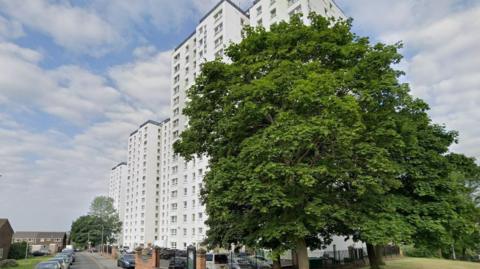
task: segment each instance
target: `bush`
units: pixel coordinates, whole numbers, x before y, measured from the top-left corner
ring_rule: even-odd
[[[14,242],[16,243],[12,243],[8,256],[9,259],[20,259],[25,258],[25,254],[27,246],[27,243],[25,242]]]
[[[13,259],[8,259],[6,260],[0,261],[0,268],[6,268],[13,267],[17,267],[18,265],[17,261]]]
[[[411,257],[420,257],[437,258],[441,258],[440,254],[438,250],[433,250],[425,247],[419,246],[405,246],[403,247],[404,253],[405,255]]]

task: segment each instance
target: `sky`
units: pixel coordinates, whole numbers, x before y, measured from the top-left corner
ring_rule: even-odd
[[[106,194],[110,169],[118,163],[125,160],[128,135],[144,122],[151,119],[160,121],[168,117],[170,60],[171,50],[192,32],[199,20],[218,0],[74,0],[0,0],[0,218],[9,218],[14,230],[69,230],[72,221],[79,216],[87,213],[90,202],[96,196]],[[353,29],[358,35],[370,37],[372,42],[403,43],[404,60],[396,67],[407,72],[401,80],[410,84],[414,95],[427,101],[431,108],[430,115],[434,121],[460,133],[459,142],[450,149],[480,159],[480,19],[480,0],[335,0],[346,15],[354,19]],[[251,4],[251,0],[234,0],[244,9]]]

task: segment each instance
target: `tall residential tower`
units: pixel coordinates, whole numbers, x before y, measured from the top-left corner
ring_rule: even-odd
[[[344,18],[343,14],[332,0],[256,0],[246,12],[229,0],[222,0],[202,18],[191,35],[184,40],[173,52],[171,62],[171,121],[171,128],[172,144],[178,139],[180,134],[188,126],[188,120],[182,113],[186,100],[186,90],[192,86],[196,77],[200,72],[201,63],[213,60],[218,57],[224,57],[224,50],[230,42],[237,43],[242,40],[242,30],[245,25],[262,26],[268,29],[273,24],[283,20],[288,21],[292,15],[299,13],[308,14],[312,12],[331,17]],[[161,227],[160,245],[164,247],[178,248],[182,249],[189,245],[195,245],[201,243],[205,238],[206,227],[204,223],[206,219],[205,207],[200,202],[199,196],[204,174],[208,168],[208,157],[196,158],[188,162],[177,156],[172,156],[171,163],[171,172],[166,183],[168,195],[165,201],[161,206],[166,218]],[[306,14],[303,18],[305,23],[309,23]]]

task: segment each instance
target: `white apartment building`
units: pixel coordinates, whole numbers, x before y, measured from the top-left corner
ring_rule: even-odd
[[[109,188],[108,197],[112,198],[114,207],[117,211],[119,215],[119,218],[122,222],[124,218],[125,206],[125,197],[127,174],[127,162],[122,162],[117,165],[111,169],[109,181]],[[118,237],[118,244],[121,245],[123,244],[123,236],[120,234]]]
[[[194,32],[177,47],[172,57],[172,82],[171,119],[172,143],[178,139],[179,135],[187,126],[187,119],[181,114],[186,102],[186,91],[193,83],[196,76],[200,71],[200,64],[204,62],[223,56],[225,45],[231,42],[240,42],[243,25],[248,23],[249,19],[247,14],[241,9],[230,1],[221,1],[201,19]],[[192,244],[196,245],[205,239],[206,229],[204,222],[206,220],[205,209],[201,203],[199,194],[202,187],[203,176],[207,168],[208,158],[196,158],[189,162],[185,162],[181,157],[173,156],[171,163],[171,175],[167,184],[169,195],[166,200],[165,215],[168,219],[164,222],[166,226],[162,226],[161,246],[182,249]]]
[[[170,120],[168,119],[162,122],[148,121],[143,124],[136,130],[130,134],[128,141],[128,149],[127,172],[125,187],[125,208],[123,222],[123,245],[132,249],[138,246],[151,244],[155,244],[159,237],[159,230],[161,218],[160,213],[160,206],[161,192],[165,190],[161,186],[162,177],[168,178],[168,166],[170,146],[169,136],[170,132],[169,128]]]
[[[124,204],[125,188],[124,187],[126,182],[127,172],[127,166],[126,162],[122,162],[117,165],[111,169],[109,183],[109,188],[108,197],[113,198],[113,205],[119,214],[123,213],[121,209]]]
[[[262,26],[269,30],[271,25],[282,21],[288,21],[292,15],[299,13],[303,14],[302,19],[305,24],[309,24],[308,14],[312,12],[327,17],[341,18],[346,19],[345,15],[343,13],[333,0],[255,0],[253,6],[249,9],[250,23],[251,26]]]
[[[247,24],[255,26],[261,25],[268,29],[272,24],[283,20],[288,21],[291,15],[298,13],[308,14],[312,11],[322,15],[345,18],[343,14],[332,0],[256,0],[248,11],[244,11],[230,0],[222,0],[214,7],[200,20],[193,33],[182,42],[174,51],[172,55],[171,84],[171,139],[170,150],[173,154],[171,146],[179,137],[180,133],[187,127],[188,120],[182,113],[186,101],[186,91],[194,82],[196,75],[200,73],[200,63],[213,60],[217,57],[224,57],[224,49],[231,42],[237,43],[241,41],[243,27]],[[170,173],[162,183],[162,187],[166,194],[162,199],[161,208],[162,220],[160,228],[160,246],[174,248],[183,249],[190,245],[198,245],[204,240],[207,228],[204,223],[207,217],[203,206],[199,198],[199,194],[202,187],[203,175],[207,169],[208,157],[196,158],[187,163],[180,157],[172,155],[170,163]],[[309,23],[306,14],[303,18],[305,23]]]

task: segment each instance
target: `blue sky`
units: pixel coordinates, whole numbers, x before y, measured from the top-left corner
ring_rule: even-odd
[[[15,229],[67,230],[74,218],[87,212],[89,203],[94,196],[106,193],[108,175],[111,167],[126,158],[125,148],[128,134],[147,119],[161,120],[168,116],[169,93],[170,51],[190,33],[200,18],[215,4],[217,0],[119,0],[115,1],[103,0],[0,0],[0,175],[0,217],[9,217]],[[480,2],[472,0],[336,0],[347,15],[354,18],[354,31],[375,41],[391,43],[403,40],[405,60],[397,67],[407,72],[403,80],[411,85],[413,94],[426,100],[432,108],[430,114],[434,120],[460,132],[460,142],[451,149],[480,158],[480,51],[477,46],[480,42]],[[236,0],[244,9],[251,4],[251,0]]]

